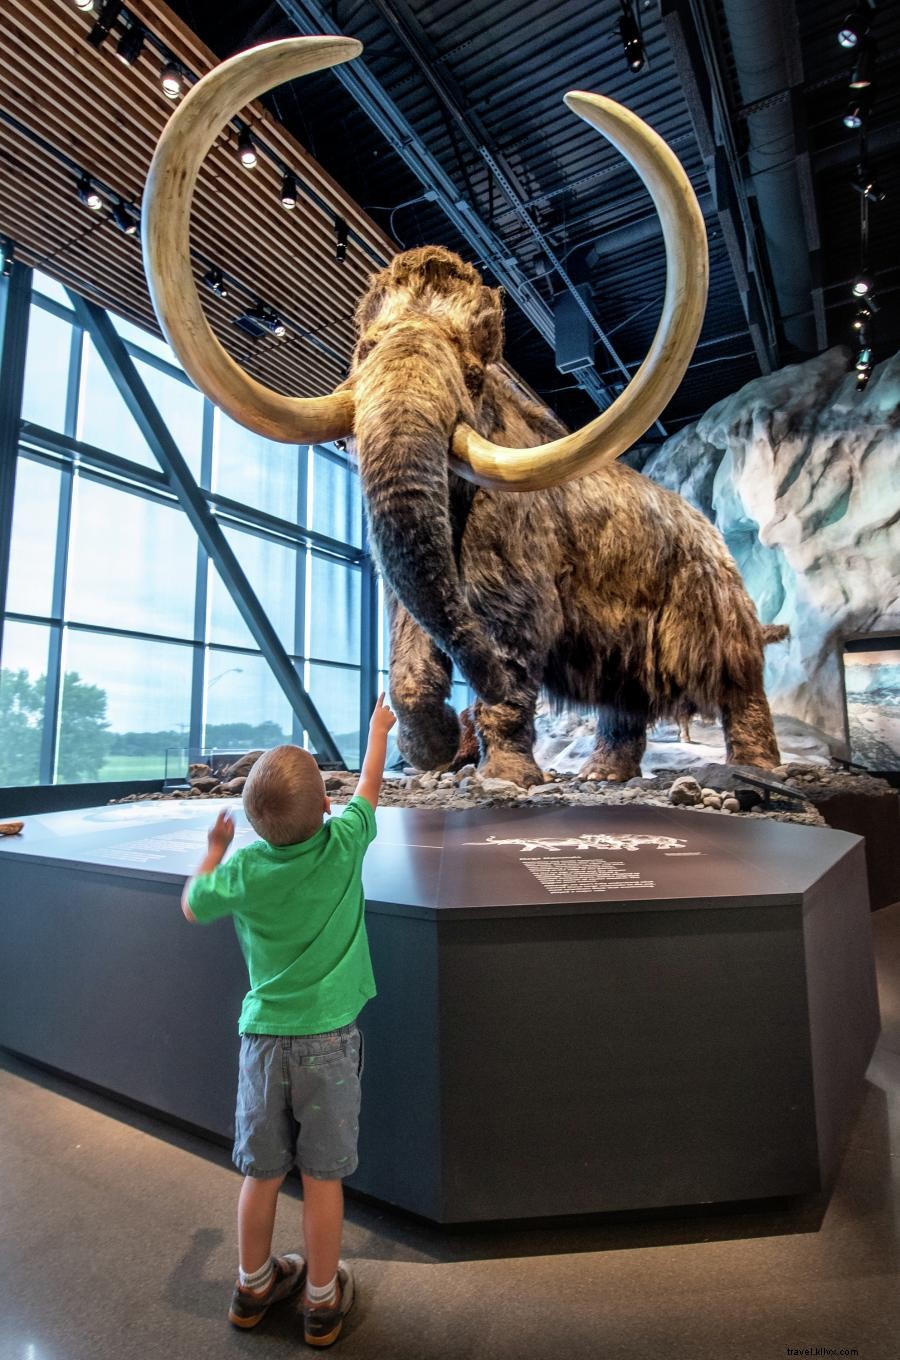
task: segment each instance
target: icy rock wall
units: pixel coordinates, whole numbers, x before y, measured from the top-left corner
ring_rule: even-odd
[[[767,691],[774,712],[807,722],[825,733],[837,753],[846,753],[846,717],[843,696],[841,639],[856,633],[900,630],[900,353],[876,367],[867,388],[858,394],[847,351],[837,349],[751,382],[664,443],[641,468],[645,475],[683,495],[716,524],[736,560],[763,622],[787,623],[792,640],[769,647],[767,654]]]

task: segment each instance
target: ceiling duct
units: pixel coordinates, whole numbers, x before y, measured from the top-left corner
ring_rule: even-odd
[[[749,109],[745,116],[749,142],[748,167],[758,207],[780,319],[789,345],[804,353],[815,353],[818,347],[811,308],[813,283],[810,255],[819,242],[810,240],[797,169],[793,111],[789,91],[803,79],[795,36],[788,29],[784,0],[722,0],[742,104]]]

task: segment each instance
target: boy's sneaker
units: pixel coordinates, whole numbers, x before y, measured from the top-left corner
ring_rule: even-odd
[[[289,1297],[305,1285],[307,1269],[305,1260],[300,1255],[292,1253],[273,1258],[273,1277],[267,1290],[260,1294],[242,1288],[239,1281],[235,1286],[228,1317],[231,1324],[241,1328],[252,1328],[261,1321],[272,1304]]]
[[[341,1333],[344,1318],[351,1309],[354,1299],[354,1282],[352,1272],[345,1262],[340,1261],[338,1267],[337,1300],[335,1304],[325,1308],[311,1308],[305,1298],[303,1311],[304,1325],[304,1338],[307,1344],[320,1347],[327,1347],[337,1341]]]

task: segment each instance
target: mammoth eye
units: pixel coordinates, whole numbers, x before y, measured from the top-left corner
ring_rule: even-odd
[[[484,369],[482,365],[477,363],[467,363],[465,366],[464,379],[467,390],[474,396],[480,395],[484,386]]]

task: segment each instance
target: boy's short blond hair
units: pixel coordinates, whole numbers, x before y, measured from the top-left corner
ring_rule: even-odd
[[[300,843],[310,838],[322,825],[325,795],[322,777],[314,757],[307,751],[294,745],[281,745],[266,752],[254,763],[243,788],[243,807],[248,820],[260,837],[272,845],[281,846]]]

